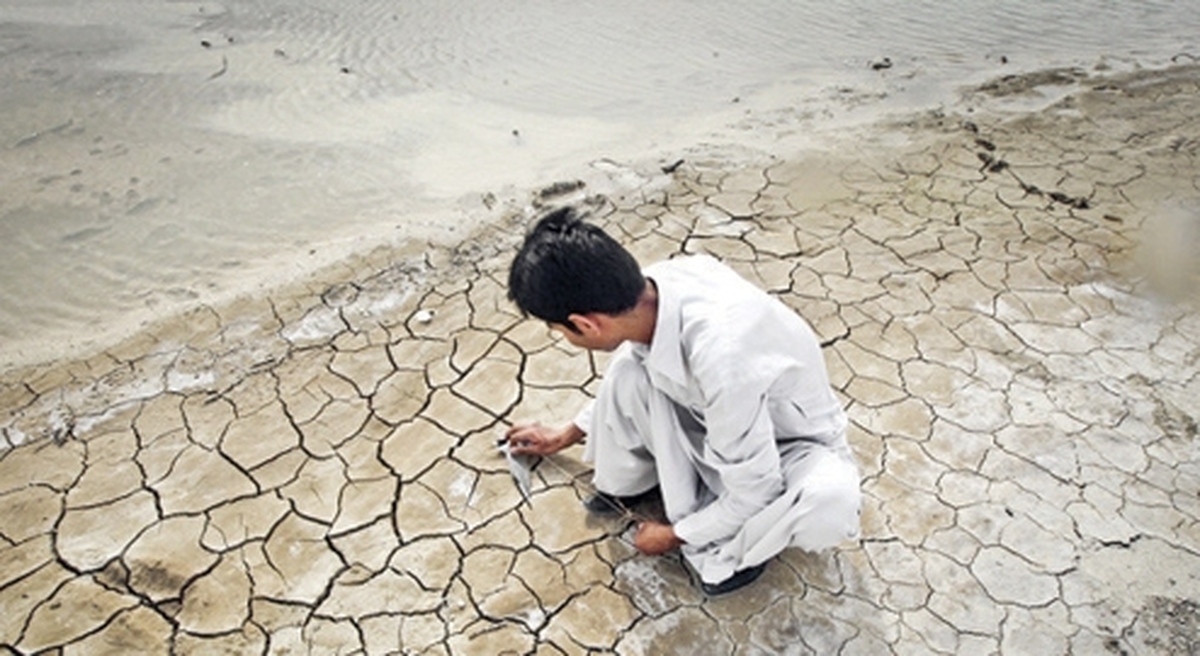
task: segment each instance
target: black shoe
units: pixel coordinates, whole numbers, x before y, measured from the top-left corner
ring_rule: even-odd
[[[598,491],[586,500],[582,503],[589,512],[600,515],[613,515],[623,513],[631,507],[650,499],[657,493],[657,485],[646,492],[629,496],[622,496],[612,495]]]
[[[764,563],[737,571],[730,577],[718,583],[712,584],[701,582],[700,586],[705,595],[710,597],[728,594],[752,583],[764,572],[766,564]]]

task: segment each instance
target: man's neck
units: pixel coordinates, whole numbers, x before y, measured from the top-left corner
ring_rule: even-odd
[[[653,280],[647,279],[645,287],[629,317],[628,334],[628,339],[635,342],[649,345],[652,341],[657,322],[658,298],[658,290]]]

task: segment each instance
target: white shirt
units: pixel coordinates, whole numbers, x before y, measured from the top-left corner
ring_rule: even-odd
[[[733,536],[748,519],[784,492],[778,442],[801,438],[845,450],[846,415],[830,387],[819,343],[810,326],[795,312],[711,257],[697,256],[664,261],[646,268],[644,273],[657,286],[658,308],[655,330],[650,345],[628,343],[634,357],[644,363],[653,386],[690,414],[700,429],[695,435],[681,435],[692,461],[709,493],[699,508],[674,522],[675,533],[688,544],[703,545]],[[590,406],[575,422],[586,431],[590,420]]]

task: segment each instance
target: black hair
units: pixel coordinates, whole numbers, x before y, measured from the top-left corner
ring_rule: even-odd
[[[523,313],[548,322],[563,324],[576,331],[568,317],[572,314],[604,313],[619,314],[634,308],[645,287],[646,281],[636,260],[628,251],[597,226],[587,222],[574,207],[566,206],[542,216],[528,233],[510,268],[508,296]]]

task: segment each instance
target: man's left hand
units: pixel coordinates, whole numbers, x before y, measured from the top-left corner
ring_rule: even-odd
[[[684,543],[676,535],[671,525],[650,520],[639,523],[634,542],[637,549],[641,552],[648,555],[660,555],[678,547]]]

